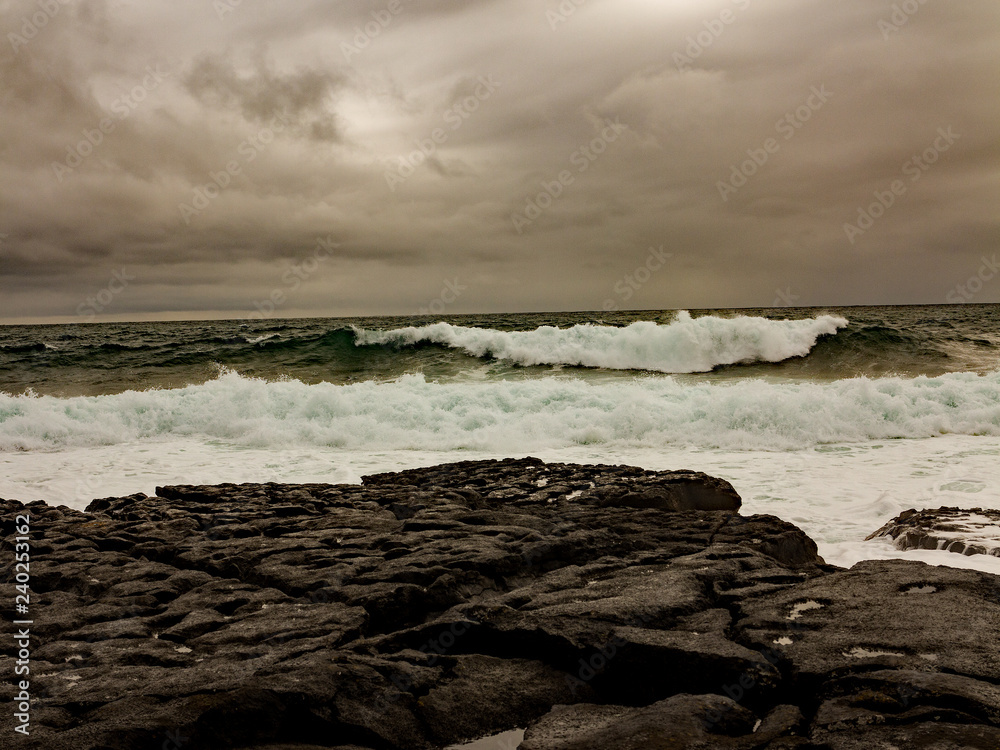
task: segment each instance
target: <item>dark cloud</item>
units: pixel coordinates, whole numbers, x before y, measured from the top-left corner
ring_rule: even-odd
[[[333,3],[296,0],[275,7],[195,2],[133,4],[87,0],[65,6],[32,31],[35,1],[0,2],[5,23],[0,62],[0,320],[68,317],[122,268],[135,277],[104,314],[117,317],[238,315],[268,296],[324,237],[338,244],[290,296],[281,314],[413,313],[438,295],[445,279],[467,286],[454,312],[601,308],[621,278],[644,262],[653,246],[673,255],[626,304],[638,308],[769,305],[780,294],[800,304],[944,302],[946,293],[998,252],[1000,6],[993,0],[920,4],[900,17],[899,2],[855,0],[821,6],[769,0],[718,0],[710,4],[593,0],[578,4],[516,0]],[[975,301],[1000,301],[1000,278],[985,287]],[[609,140],[610,122],[625,126]]]
[[[270,121],[278,114],[289,116],[315,140],[332,141],[340,140],[335,118],[331,111],[337,91],[345,82],[343,76],[330,72],[306,69],[283,75],[271,70],[261,51],[253,61],[253,69],[243,76],[238,72],[233,63],[213,56],[204,56],[198,59],[184,79],[184,87],[200,102],[208,106],[218,106],[238,109],[246,120],[260,124]]]

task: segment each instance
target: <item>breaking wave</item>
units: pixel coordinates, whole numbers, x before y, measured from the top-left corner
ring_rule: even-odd
[[[821,336],[834,334],[849,323],[845,318],[826,315],[804,320],[771,320],[766,318],[741,316],[730,318],[710,316],[694,318],[682,310],[675,320],[665,325],[644,321],[621,327],[585,324],[564,328],[545,326],[529,331],[503,331],[484,328],[470,328],[443,323],[384,331],[356,329],[356,345],[390,345],[405,347],[428,343],[454,348],[476,357],[490,357],[525,365],[565,365],[624,370],[640,370],[674,373],[708,372],[719,366],[761,362],[777,363],[790,358],[807,356]]]
[[[679,445],[741,449],[796,449],[820,444],[901,438],[929,438],[949,433],[1000,436],[1000,374],[953,373],[938,377],[851,379],[829,382],[771,383],[761,380],[689,384],[667,377],[595,383],[568,377],[474,383],[435,383],[411,374],[390,382],[339,385],[328,383],[308,384],[295,380],[267,381],[224,371],[216,380],[183,388],[67,398],[0,394],[0,451],[60,449],[188,437],[216,440],[232,446],[282,449],[307,446],[379,451],[402,450],[485,450],[523,454],[526,450],[587,444],[656,446]]]

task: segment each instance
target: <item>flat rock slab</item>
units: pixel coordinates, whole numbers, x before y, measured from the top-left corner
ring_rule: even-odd
[[[918,549],[942,550],[965,555],[983,554],[1000,557],[1000,511],[989,509],[961,509],[954,507],[942,507],[937,509],[918,510],[911,509],[904,512],[867,537],[868,540],[880,537],[890,537],[897,548],[903,550]]]
[[[1000,579],[987,574],[900,561],[866,562],[847,572],[824,564],[808,536],[777,517],[738,515],[740,499],[729,483],[693,472],[652,472],[622,466],[575,466],[526,459],[461,463],[365,478],[363,485],[236,485],[163,487],[156,494],[96,500],[85,511],[0,500],[5,528],[0,554],[10,555],[14,515],[31,514],[31,735],[14,735],[13,711],[0,712],[0,733],[6,746],[52,749],[334,748],[372,750],[440,748],[520,727],[525,748],[717,748],[990,747],[999,729]],[[15,697],[12,650],[0,654],[0,699],[10,708]],[[0,587],[4,616],[13,621],[14,584],[9,575]]]

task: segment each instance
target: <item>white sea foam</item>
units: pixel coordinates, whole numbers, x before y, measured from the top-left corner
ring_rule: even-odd
[[[213,382],[181,388],[73,398],[0,394],[0,451],[47,450],[191,437],[218,440],[240,447],[328,446],[355,450],[419,450],[431,444],[440,450],[522,451],[585,445],[656,447],[670,445],[733,449],[796,449],[818,445],[898,438],[926,438],[949,434],[1000,436],[1000,375],[950,374],[934,378],[849,379],[826,383],[770,383],[760,380],[686,384],[665,376],[596,383],[561,377],[481,383],[432,383],[420,375],[409,375],[392,382],[339,385],[324,383],[310,385],[294,380],[270,382],[225,371]]]
[[[807,355],[822,334],[833,334],[849,324],[845,318],[826,315],[804,320],[773,320],[757,317],[722,318],[711,316],[693,318],[685,311],[680,311],[674,321],[665,325],[644,321],[621,327],[585,324],[563,329],[545,325],[531,331],[505,331],[457,326],[443,322],[421,327],[409,327],[385,331],[356,329],[357,345],[382,344],[409,346],[421,343],[432,343],[459,349],[477,357],[492,357],[526,365],[576,365],[621,370],[644,370],[671,373],[707,372],[720,365],[754,362],[777,362]]]
[[[328,483],[358,482],[363,475],[469,459],[519,457],[530,454],[552,462],[628,464],[655,470],[691,469],[730,480],[744,500],[742,514],[770,513],[797,525],[818,542],[820,554],[831,564],[849,567],[860,560],[902,558],[935,564],[977,569],[1000,574],[1000,558],[987,555],[964,555],[938,550],[897,550],[887,538],[864,541],[867,535],[904,510],[968,505],[971,498],[978,507],[1000,509],[1000,437],[950,435],[931,440],[898,440],[821,446],[793,451],[725,450],[673,445],[654,447],[594,444],[559,448],[445,451],[424,447],[407,451],[294,446],[256,449],[192,437],[127,444],[64,449],[57,452],[0,452],[0,497],[42,501],[82,509],[94,498],[144,492],[152,494],[156,485],[257,482]],[[976,476],[984,489],[972,498],[952,488],[956,476]]]

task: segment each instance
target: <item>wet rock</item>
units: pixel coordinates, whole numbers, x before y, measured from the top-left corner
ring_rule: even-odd
[[[1000,629],[1000,577],[976,571],[935,566],[901,560],[862,561],[851,569],[803,582],[796,586],[744,600],[739,605],[740,618],[737,625],[741,641],[777,652],[784,659],[794,663],[798,679],[813,689],[826,675],[886,667],[900,670],[939,671],[990,680],[1000,673],[1000,652],[994,639],[982,639],[983,628]]]
[[[893,539],[896,547],[903,550],[915,549],[943,550],[964,555],[985,554],[1000,557],[1000,511],[980,508],[962,509],[951,507],[942,507],[937,509],[916,510],[911,509],[904,512],[867,537],[868,540],[884,536]]]
[[[362,485],[230,485],[158,487],[157,495],[96,500],[85,513],[33,503],[31,734],[17,746],[55,750],[113,748],[334,748],[369,750],[438,748],[515,728],[527,728],[523,748],[814,748],[891,746],[991,746],[1000,718],[995,674],[1000,674],[1000,587],[993,575],[899,561],[865,562],[846,572],[824,564],[811,540],[794,526],[771,516],[739,516],[739,498],[728,483],[691,472],[650,472],[632,467],[551,464],[527,459],[462,463],[367,477]],[[3,615],[13,620],[14,583],[0,584]],[[16,501],[0,501],[5,522],[26,508]],[[0,699],[9,705],[17,693],[11,680],[0,682]],[[0,713],[0,734],[12,736],[12,713]],[[3,653],[0,668],[12,675],[12,658]]]

